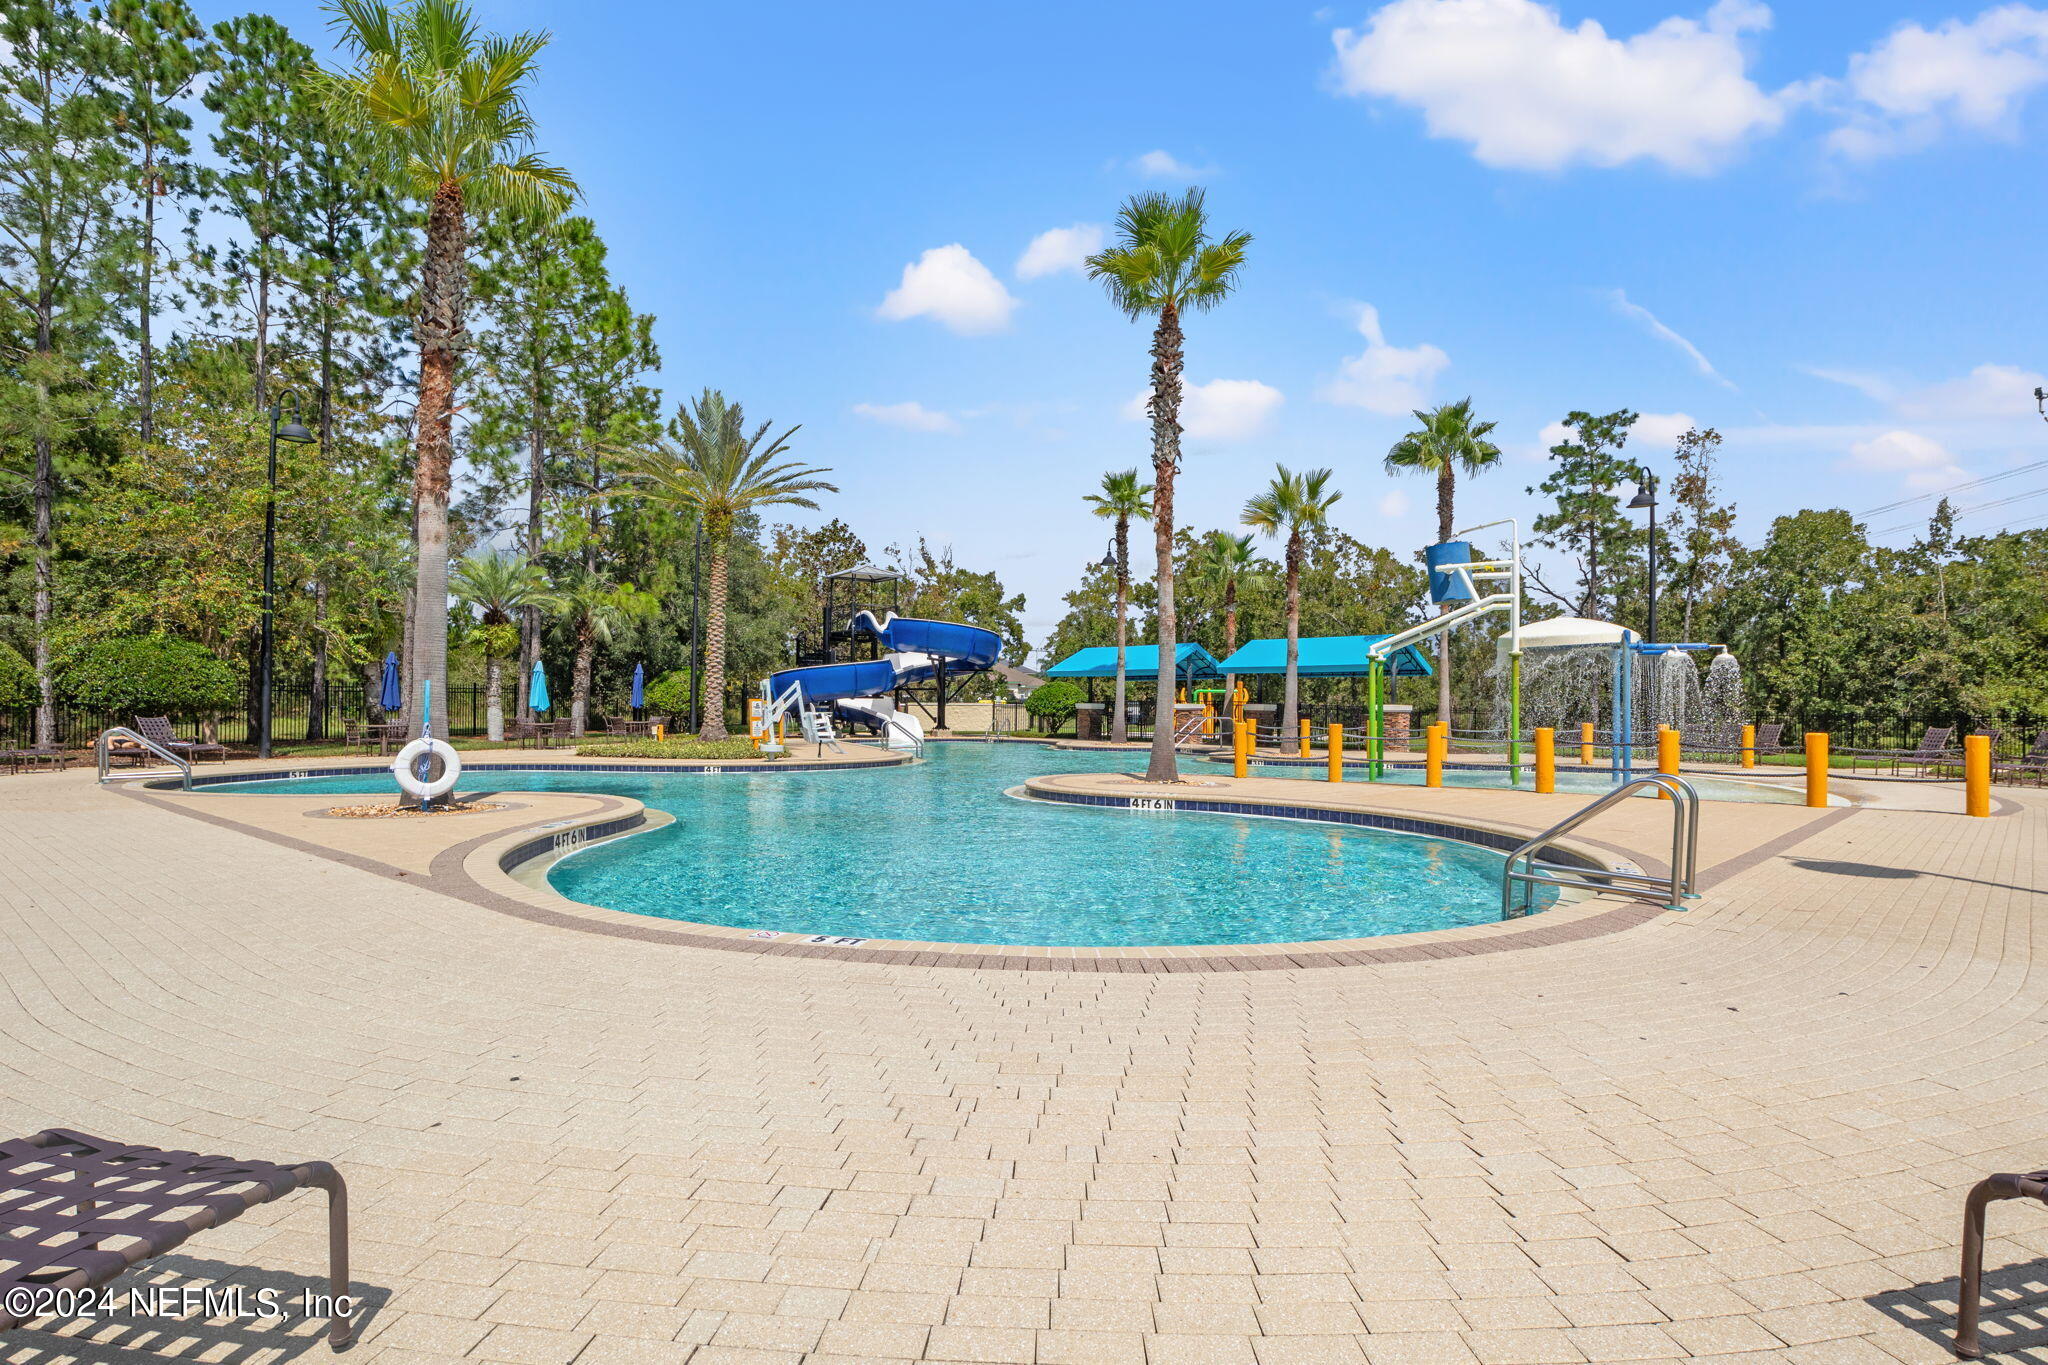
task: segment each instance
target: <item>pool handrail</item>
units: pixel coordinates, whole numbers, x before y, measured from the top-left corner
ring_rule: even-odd
[[[118,737],[131,740],[144,749],[180,770],[183,790],[191,791],[191,762],[169,750],[135,730],[126,727],[112,726],[102,731],[95,742],[97,781],[103,783],[108,782],[111,764],[111,742]]]
[[[1502,876],[1502,920],[1524,916],[1530,910],[1530,885],[1542,885],[1602,891],[1621,888],[1664,891],[1667,909],[1682,909],[1684,900],[1697,894],[1697,847],[1700,798],[1695,788],[1683,778],[1661,773],[1646,773],[1626,780],[1578,811],[1517,847],[1508,856]],[[1671,798],[1673,805],[1673,841],[1668,876],[1601,868],[1576,867],[1538,860],[1538,855],[1569,832],[1643,788],[1655,788]],[[1517,907],[1515,892],[1522,888],[1521,902]]]

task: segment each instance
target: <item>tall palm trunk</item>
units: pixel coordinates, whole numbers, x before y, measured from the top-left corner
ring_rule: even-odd
[[[581,736],[587,731],[594,658],[597,641],[595,627],[586,619],[578,628],[572,675],[571,726],[572,735]]]
[[[1224,604],[1226,635],[1226,658],[1235,653],[1237,634],[1237,607],[1236,603],[1237,585],[1236,577],[1233,573],[1224,583]],[[1224,701],[1226,712],[1235,713],[1235,694],[1236,684],[1234,675],[1226,674],[1224,679],[1225,687]]]
[[[1116,668],[1111,738],[1113,743],[1122,744],[1128,740],[1126,709],[1127,672],[1127,611],[1129,576],[1128,518],[1120,515],[1116,521],[1117,584],[1116,589]]]
[[[1178,466],[1181,426],[1177,418],[1182,398],[1183,336],[1177,309],[1170,303],[1162,307],[1152,347],[1150,411],[1153,433],[1155,551],[1158,598],[1158,662],[1154,731],[1145,780],[1152,782],[1176,782],[1178,777],[1174,740],[1176,684],[1177,623],[1175,605],[1173,552],[1174,482]]]
[[[420,353],[415,485],[417,554],[412,669],[414,735],[419,724],[418,687],[430,681],[439,706],[447,707],[448,521],[453,447],[452,428],[455,373],[462,334],[466,288],[466,226],[461,185],[448,181],[438,188],[430,206],[426,251],[422,267],[420,312],[416,330]]]
[[[327,627],[330,591],[323,575],[314,581],[312,645],[312,672],[309,696],[306,741],[312,743],[323,741],[325,737],[329,662],[329,639]]]
[[[728,566],[729,535],[715,530],[705,538],[709,541],[710,558],[706,598],[706,625],[703,664],[704,668],[703,715],[698,738],[706,740],[724,740],[729,737],[725,722],[725,697]]]
[[[505,738],[504,715],[501,691],[502,679],[502,658],[494,651],[487,654],[486,663],[486,715],[487,737],[491,742],[500,742]]]
[[[1279,747],[1282,753],[1297,753],[1299,746],[1299,683],[1298,674],[1300,603],[1301,534],[1298,530],[1290,533],[1286,548],[1286,638],[1282,728]]]
[[[1438,721],[1448,726],[1451,720],[1451,630],[1445,630],[1437,636]],[[1437,505],[1439,524],[1439,542],[1449,542],[1455,530],[1454,497],[1454,467],[1447,459],[1438,472]],[[1446,602],[1438,605],[1439,615],[1448,614],[1457,604]]]

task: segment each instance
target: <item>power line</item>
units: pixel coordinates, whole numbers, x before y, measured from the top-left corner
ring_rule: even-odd
[[[1953,519],[1960,520],[1969,516],[2040,496],[2048,493],[2048,487],[2044,487],[1953,510]],[[1880,536],[1918,527],[1923,524],[1916,520],[1895,525],[1874,533]]]
[[[1858,514],[1859,519],[1898,509],[1931,498],[1946,497],[1958,492],[1970,490],[2036,470],[2048,468],[2048,460],[2044,460],[1951,487],[1931,491],[1872,508]]]

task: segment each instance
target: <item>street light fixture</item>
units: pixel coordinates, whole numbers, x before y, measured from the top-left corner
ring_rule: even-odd
[[[2046,421],[2048,418],[2048,390],[2038,386],[2032,391],[2037,403],[2037,409]]]
[[[1642,466],[1637,467],[1638,489],[1627,505],[1630,510],[1648,510],[1649,517],[1648,569],[1649,573],[1646,642],[1652,644],[1657,643],[1656,610],[1657,576],[1657,539],[1656,526],[1657,504],[1655,476]]]
[[[315,443],[317,436],[302,424],[298,395],[286,389],[278,394],[270,409],[270,435],[267,464],[267,492],[264,522],[258,720],[258,757],[271,757],[273,700],[275,583],[275,535],[279,440],[300,444]],[[290,409],[290,421],[283,421],[287,401]]]

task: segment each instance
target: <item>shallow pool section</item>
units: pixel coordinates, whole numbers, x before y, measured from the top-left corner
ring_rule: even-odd
[[[1204,814],[1153,814],[1027,801],[1006,793],[1034,774],[1131,770],[1144,755],[1055,751],[1021,744],[935,743],[917,765],[893,767],[716,775],[521,771],[465,773],[462,792],[541,790],[629,795],[676,817],[662,828],[588,848],[555,864],[548,877],[558,892],[580,902],[663,918],[777,931],[877,939],[1080,947],[1242,944],[1338,940],[1492,922],[1499,916],[1501,855],[1460,842],[1301,821]],[[372,774],[224,785],[215,790],[235,793],[388,792],[389,776]]]
[[[1773,804],[1804,804],[1804,786],[1793,782],[1773,783],[1690,773],[1680,773],[1703,800]],[[1525,761],[1518,783],[1511,783],[1504,767],[1487,768],[1446,766],[1443,776],[1446,787],[1533,790],[1533,764]],[[1560,766],[1556,772],[1556,791],[1594,796],[1608,792],[1615,783],[1606,770],[1575,770]],[[1325,761],[1319,759],[1307,764],[1253,761],[1252,767],[1258,776],[1321,779],[1326,769]],[[1426,780],[1422,767],[1388,765],[1380,781],[1387,784],[1421,786]],[[1366,782],[1364,761],[1346,758],[1347,780]],[[1643,799],[1657,799],[1655,792],[1645,789],[1637,794]],[[1228,758],[1208,760],[1227,766]],[[1639,775],[1654,769],[1638,769]]]

